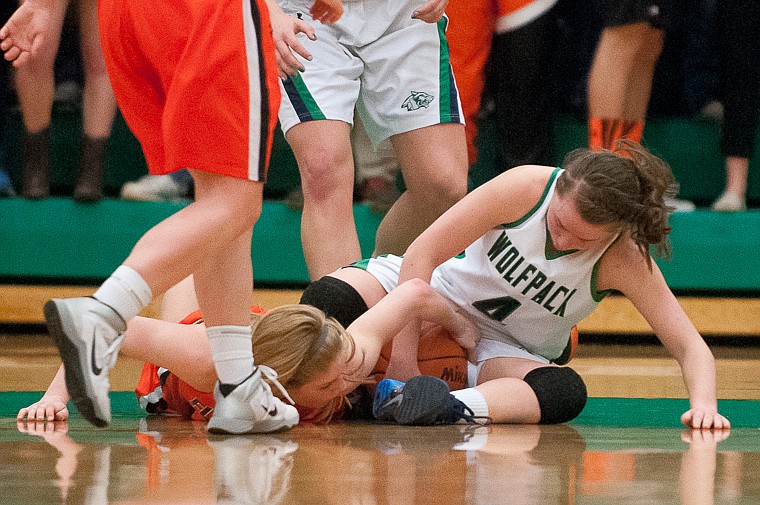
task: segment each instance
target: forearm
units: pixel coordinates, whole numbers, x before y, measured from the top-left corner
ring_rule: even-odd
[[[692,348],[683,357],[678,360],[681,367],[684,379],[689,395],[690,403],[692,408],[704,406],[717,406],[717,399],[716,370],[714,357],[707,346],[704,344],[701,346]]]
[[[275,15],[281,14],[284,15],[284,13],[279,5],[276,0],[265,0],[268,9],[270,14],[270,16]]]
[[[57,397],[64,403],[68,402],[70,397],[65,382],[65,374],[63,365],[61,365],[58,370],[55,376],[48,387],[43,396],[43,398],[48,398]]]
[[[420,333],[420,321],[432,322],[443,327],[459,340],[464,339],[472,348],[475,344],[475,332],[468,320],[458,309],[459,308],[437,292],[425,282],[420,280],[413,280],[402,285],[398,289],[405,289],[408,293],[408,312],[407,316],[409,323],[398,333],[393,342],[391,361],[403,368],[410,369],[417,366],[418,345]]]

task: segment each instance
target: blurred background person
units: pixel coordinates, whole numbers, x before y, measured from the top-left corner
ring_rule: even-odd
[[[80,46],[84,72],[84,83],[82,95],[83,129],[78,177],[73,196],[78,201],[99,201],[103,196],[103,173],[106,146],[117,110],[116,103],[106,71],[101,49],[97,20],[97,0],[64,0],[56,4],[52,21],[54,27],[53,36],[46,38],[37,58],[15,71],[15,84],[24,125],[21,195],[26,198],[39,199],[48,197],[50,193],[50,128],[55,89],[54,68],[66,12],[69,7],[77,9]]]
[[[725,159],[726,181],[724,190],[720,196],[712,205],[712,210],[723,211],[746,211],[746,200],[749,160],[754,148],[758,115],[760,111],[760,4],[753,0],[721,0],[718,4],[718,36],[719,43],[721,95],[724,111],[721,144],[721,152]]]

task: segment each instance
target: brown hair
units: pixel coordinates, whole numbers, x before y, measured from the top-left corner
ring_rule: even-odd
[[[556,190],[561,197],[574,191],[574,200],[581,217],[590,224],[601,225],[613,224],[628,232],[651,268],[650,245],[655,245],[655,254],[666,258],[670,257],[670,244],[668,238],[671,228],[668,224],[668,218],[673,209],[665,204],[664,197],[676,195],[678,187],[668,164],[637,143],[627,140],[618,140],[615,151],[603,150],[576,149],[568,154],[562,164],[565,171],[557,181]]]
[[[256,363],[268,366],[278,373],[280,383],[287,389],[296,389],[310,382],[319,373],[327,369],[342,351],[347,350],[346,362],[353,358],[356,350],[353,338],[335,319],[327,317],[322,311],[310,305],[291,304],[278,307],[264,315],[252,314],[254,359]],[[321,420],[327,421],[342,402],[340,398],[326,407]]]

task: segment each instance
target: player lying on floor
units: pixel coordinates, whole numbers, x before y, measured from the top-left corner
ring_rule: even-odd
[[[521,166],[497,177],[471,193],[436,222],[414,242],[403,259],[390,256],[366,260],[322,278],[308,287],[300,301],[316,306],[348,327],[360,350],[364,344],[355,330],[382,335],[383,343],[394,339],[388,377],[411,378],[406,384],[382,381],[373,407],[377,417],[406,424],[436,424],[483,417],[501,423],[560,423],[573,419],[584,408],[587,392],[582,378],[570,368],[562,366],[571,354],[571,328],[594,309],[608,292],[615,290],[629,298],[681,366],[689,394],[690,408],[680,420],[692,428],[727,429],[731,424],[717,411],[715,362],[712,354],[676,300],[649,254],[651,244],[667,251],[668,213],[663,196],[674,193],[674,180],[668,165],[635,143],[619,143],[619,153],[578,150],[567,156],[562,168]],[[418,320],[437,318],[416,316],[403,303],[388,305],[389,300],[401,301],[403,292],[410,290],[430,291],[430,287],[456,303],[458,316],[464,313],[476,323],[479,340],[469,375],[470,388],[450,393],[447,386],[435,377],[419,376],[417,344],[421,330]],[[335,361],[329,371],[335,379],[315,386],[318,394],[302,400],[313,405],[341,395],[365,378],[379,354],[380,342],[375,342],[364,356],[361,369],[345,369],[357,359]],[[432,284],[403,282],[418,277]],[[411,295],[407,301],[415,306],[421,302]],[[377,308],[389,307],[367,319]]]
[[[650,255],[650,247],[667,254],[670,210],[663,198],[675,194],[676,184],[668,165],[635,142],[620,141],[616,152],[580,149],[568,154],[561,168],[530,166],[516,167],[480,186],[451,208],[413,242],[403,257],[380,256],[338,271],[308,286],[301,300],[332,314],[365,301],[370,308],[411,278],[423,279],[476,322],[479,338],[469,379],[474,387],[451,393],[435,378],[420,376],[415,358],[419,328],[411,324],[395,337],[387,377],[409,381],[405,384],[386,379],[378,385],[374,408],[377,417],[405,424],[436,424],[450,418],[451,395],[465,404],[471,414],[501,423],[562,423],[577,417],[586,403],[587,393],[583,379],[569,367],[557,366],[567,361],[571,328],[592,312],[611,290],[625,295],[652,327],[660,340],[681,366],[691,405],[680,420],[691,428],[729,429],[729,421],[717,411],[715,362],[711,352],[679,304]]]
[[[434,325],[428,325],[430,350],[427,355],[456,350],[461,375],[466,376],[465,348],[474,349],[476,337],[473,325],[448,302],[422,281],[416,280],[400,287],[345,328],[334,319],[326,317],[323,312],[309,305],[284,305],[266,313],[257,307],[252,307],[253,344],[258,366],[262,368],[268,384],[275,385],[274,394],[296,403],[303,421],[324,422],[343,411],[346,395],[362,384],[376,384],[375,375],[383,370],[376,367],[382,350],[408,321],[431,321],[448,331],[446,337],[437,336]],[[146,362],[137,390],[140,402],[149,412],[177,414],[198,419],[210,419],[214,405],[213,389],[217,378],[200,313],[196,311],[185,318],[181,324],[150,318],[138,317],[130,321],[119,353]],[[16,417],[20,420],[66,420],[69,414],[66,404],[69,399],[62,366],[40,401],[21,409]],[[189,312],[197,309],[192,283],[189,279],[171,289],[164,297],[161,316],[176,321]],[[447,335],[455,335],[458,344],[449,339]],[[452,378],[451,386],[459,379]]]

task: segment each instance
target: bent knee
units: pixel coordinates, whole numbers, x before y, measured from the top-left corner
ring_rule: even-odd
[[[578,373],[567,367],[546,366],[534,369],[526,374],[524,380],[534,392],[538,400],[541,415],[539,424],[554,424],[567,422],[578,416],[585,406],[587,399],[587,391],[585,383]]]

